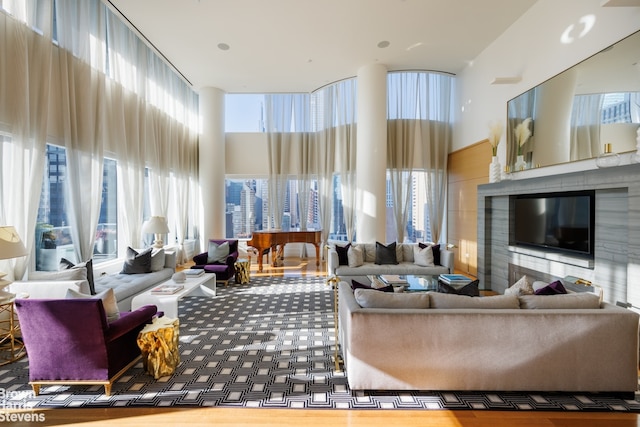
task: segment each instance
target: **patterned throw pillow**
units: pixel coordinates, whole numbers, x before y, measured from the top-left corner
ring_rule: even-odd
[[[527,275],[523,275],[517,282],[507,289],[505,290],[504,295],[513,295],[517,296],[524,295],[530,295],[534,294],[534,290],[532,285],[529,281]]]

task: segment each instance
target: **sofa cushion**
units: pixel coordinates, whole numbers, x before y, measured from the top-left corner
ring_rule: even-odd
[[[351,286],[354,291],[357,289],[366,289],[379,291],[386,292],[394,292],[394,289],[392,285],[380,286],[370,286],[362,283],[355,280],[352,280],[352,284]]]
[[[520,309],[520,304],[517,297],[512,295],[501,295],[473,298],[463,295],[449,294],[429,292],[431,308],[440,309]]]
[[[357,303],[364,308],[377,308],[400,309],[424,309],[429,308],[430,304],[429,294],[424,292],[400,293],[381,292],[370,289],[355,289],[354,294]]]
[[[88,283],[91,295],[95,295],[95,288],[93,270],[93,263],[92,259],[78,264],[75,264],[65,258],[61,258],[59,265],[59,271],[65,270],[85,268],[86,270],[86,279]]]
[[[414,264],[421,266],[430,267],[435,266],[434,262],[433,251],[431,247],[432,246],[428,246],[423,248],[417,245],[413,247],[413,252]]]
[[[551,295],[523,295],[518,297],[521,309],[593,309],[600,308],[600,300],[599,296],[591,293],[586,292],[584,293],[575,293]]]
[[[151,260],[152,248],[149,248],[138,253],[138,252],[130,247],[128,247],[127,250],[124,264],[121,273],[124,274],[142,274],[151,272]]]
[[[120,318],[120,312],[118,308],[117,301],[114,293],[112,289],[108,289],[95,295],[91,295],[83,294],[72,289],[68,289],[67,292],[66,298],[71,299],[90,299],[88,298],[100,299],[102,300],[106,316],[108,322],[112,322]]]
[[[535,291],[535,295],[547,295],[568,294],[565,288],[559,280],[555,280],[557,281],[552,282],[546,286],[539,289]]]
[[[392,264],[398,264],[397,257],[396,248],[396,244],[395,242],[385,245],[379,242],[376,242],[376,255],[375,264],[379,265]]]
[[[348,250],[347,254],[348,262],[348,267],[358,267],[364,265],[363,253],[362,249],[358,246],[352,245]]]
[[[349,244],[348,244],[344,246],[335,245],[335,249],[338,255],[339,265],[348,265],[348,251],[351,246],[350,242]]]
[[[478,286],[479,284],[479,280],[475,280],[461,287],[454,287],[448,284],[438,281],[438,289],[440,293],[454,294],[474,297],[480,295]]]
[[[227,258],[230,253],[230,246],[228,241],[220,243],[210,241],[209,243],[207,260],[207,264],[218,263],[225,263]]]
[[[505,290],[504,295],[515,295],[517,296],[522,295],[529,295],[534,294],[534,290],[526,275],[524,275],[514,284],[510,287]]]

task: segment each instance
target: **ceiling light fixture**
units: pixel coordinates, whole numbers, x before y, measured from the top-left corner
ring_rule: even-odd
[[[230,46],[228,44],[224,43],[220,43],[216,46],[221,50],[226,51],[230,49]]]
[[[387,48],[390,44],[390,42],[385,40],[384,41],[380,41],[377,45],[378,48]]]

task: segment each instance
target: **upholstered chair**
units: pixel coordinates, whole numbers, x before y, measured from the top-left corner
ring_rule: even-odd
[[[102,299],[16,299],[15,305],[29,362],[29,381],[35,394],[39,395],[40,385],[61,384],[85,384],[104,385],[105,395],[110,395],[112,383],[139,360],[141,353],[136,341],[138,334],[146,324],[151,322],[157,311],[156,306],[148,305],[131,312],[121,312],[118,319],[108,323]]]
[[[190,268],[195,269],[203,269],[209,273],[214,273],[216,276],[216,282],[224,282],[225,287],[229,280],[235,276],[235,263],[238,257],[238,240],[228,239],[209,239],[208,251],[193,257],[194,265]]]

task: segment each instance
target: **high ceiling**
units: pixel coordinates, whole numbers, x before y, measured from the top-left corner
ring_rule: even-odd
[[[360,67],[376,63],[384,64],[389,70],[435,70],[457,74],[534,4],[536,0],[134,0],[107,0],[113,9],[119,11],[197,90],[208,85],[232,93],[309,92],[329,83],[356,75]]]

